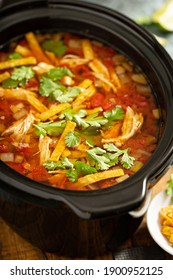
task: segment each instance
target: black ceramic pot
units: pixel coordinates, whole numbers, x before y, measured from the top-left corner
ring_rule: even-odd
[[[39,30],[43,31],[47,30],[66,31],[101,41],[125,53],[138,65],[147,76],[157,100],[162,116],[160,125],[163,132],[156,150],[147,164],[134,175],[118,185],[96,191],[70,191],[52,188],[29,179],[17,173],[0,161],[0,216],[17,232],[33,244],[46,251],[55,251],[59,254],[71,257],[84,257],[89,258],[103,254],[108,250],[115,250],[119,244],[133,234],[141,221],[144,211],[134,216],[133,210],[141,206],[146,198],[148,191],[148,185],[153,186],[168,168],[172,164],[173,130],[172,112],[173,104],[173,64],[170,57],[154,38],[151,34],[120,13],[100,6],[78,1],[67,0],[61,1],[55,0],[49,1],[39,0],[19,1],[5,1],[7,5],[0,7],[0,51],[13,39],[20,36],[29,31]]]

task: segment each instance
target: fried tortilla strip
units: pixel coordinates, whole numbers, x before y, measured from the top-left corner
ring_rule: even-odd
[[[73,159],[86,158],[86,154],[87,156],[86,151],[82,151],[78,150],[80,151],[71,151],[71,155],[70,153],[69,158]]]
[[[65,137],[68,132],[70,132],[74,131],[75,127],[76,127],[76,123],[72,122],[73,121],[68,121],[64,130],[60,137],[58,142],[54,150],[51,155],[50,160],[54,161],[58,161],[59,159],[66,147],[65,141]]]
[[[84,89],[85,90],[81,92],[73,102],[72,104],[72,108],[75,110],[77,110],[81,105],[83,103],[91,97],[96,91],[96,90],[93,84],[91,84],[88,88]]]
[[[36,58],[31,56],[32,57],[21,58],[17,59],[13,59],[1,62],[0,63],[0,70],[2,70],[16,67],[24,65],[35,65],[37,63]]]
[[[6,71],[7,72],[5,72],[1,74],[0,75],[0,83],[4,81],[10,77],[10,73]]]
[[[63,103],[61,104],[56,105],[49,109],[46,109],[48,110],[42,112],[39,116],[40,120],[44,121],[51,118],[52,117],[64,110],[72,106],[68,103]]]
[[[30,95],[27,95],[27,101],[37,110],[41,113],[45,112],[45,111],[49,109],[44,105],[42,103],[38,98]]]
[[[74,183],[73,184],[73,189],[77,189],[94,183],[99,181],[111,178],[119,177],[124,175],[124,173],[123,169],[119,169],[121,168],[117,169],[109,170],[92,174],[87,175],[78,179],[78,182]],[[71,183],[67,183],[67,187],[71,185]]]
[[[7,99],[9,99],[13,98],[11,99],[15,98],[14,99],[27,101],[28,100],[28,96],[32,97],[36,97],[37,96],[36,93],[31,91],[20,88],[16,89],[5,89],[1,87],[0,88],[0,94],[1,98],[2,96]]]
[[[36,37],[33,32],[28,32],[25,36],[30,48],[32,52],[36,58],[38,62],[44,62],[49,64],[50,62],[49,60],[43,51],[39,44],[39,42],[38,42]]]
[[[32,54],[30,50],[28,48],[21,45],[17,45],[15,49],[15,52],[20,54],[21,55],[25,57],[31,56]]]
[[[94,55],[95,57],[94,52],[92,46],[90,42],[91,41],[87,39],[83,39],[85,40],[82,40],[82,48],[84,56],[85,59],[89,59],[90,60],[94,59]]]

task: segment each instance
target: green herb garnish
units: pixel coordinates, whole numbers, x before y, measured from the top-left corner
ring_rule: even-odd
[[[48,135],[53,136],[59,136],[63,131],[65,127],[66,123],[65,121],[52,122],[50,121],[48,122],[42,122],[35,124],[34,125],[35,129],[36,127],[36,135],[38,136],[42,135],[44,136]]]
[[[43,42],[42,47],[44,50],[52,52],[58,57],[60,57],[64,55],[66,53],[67,49],[67,48],[62,41],[48,40],[47,40]]]

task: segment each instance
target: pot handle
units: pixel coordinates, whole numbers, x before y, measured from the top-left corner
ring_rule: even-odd
[[[147,211],[151,200],[152,194],[152,189],[149,189],[147,192],[147,194],[144,202],[141,206],[141,207],[135,210],[131,211],[128,212],[128,214],[134,218],[139,218],[145,215],[146,211]]]

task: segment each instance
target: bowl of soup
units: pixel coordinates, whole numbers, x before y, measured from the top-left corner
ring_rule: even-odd
[[[120,13],[97,5],[76,1],[54,1],[48,4],[44,1],[21,1],[7,5],[1,9],[0,31],[2,35],[0,53],[0,164],[1,168],[0,211],[1,217],[19,234],[40,248],[72,256],[92,256],[97,253],[99,243],[100,252],[112,250],[134,232],[140,223],[143,215],[134,216],[130,213],[142,206],[147,197],[148,189],[153,186],[170,165],[172,160],[172,127],[171,116],[173,80],[171,73],[173,69],[169,56],[151,34]]]

